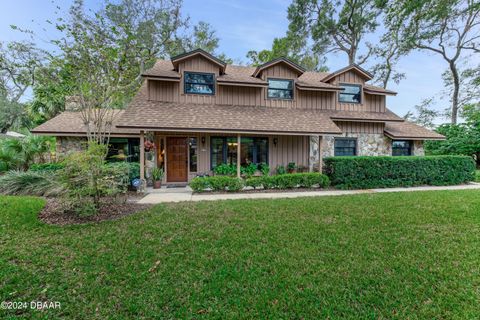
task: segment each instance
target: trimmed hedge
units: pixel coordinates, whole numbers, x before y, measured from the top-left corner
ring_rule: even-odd
[[[241,190],[244,186],[244,181],[239,178],[227,176],[214,176],[210,177],[197,177],[192,180],[189,185],[194,192],[200,192],[207,191],[209,188],[213,191],[228,191],[232,192]]]
[[[194,192],[215,191],[228,191],[233,192],[242,190],[244,186],[249,186],[255,188],[255,189],[263,187],[265,189],[290,189],[300,187],[310,188],[315,187],[323,188],[329,186],[329,180],[327,176],[319,173],[295,173],[293,174],[286,174],[270,176],[253,177],[245,180],[234,177],[224,176],[202,177],[196,177],[190,182],[190,186]]]
[[[453,185],[465,183],[474,180],[475,168],[475,163],[471,157],[465,156],[431,156],[421,157],[408,156],[404,157],[336,157],[326,158],[324,162],[325,164],[324,171],[329,177],[334,187],[341,189],[360,189],[394,187],[404,187],[424,185]]]
[[[290,174],[282,174],[270,176],[256,177],[251,178],[246,180],[246,185],[254,188],[258,188],[262,187],[265,189],[282,189],[305,188],[311,188],[315,186],[319,188],[323,188],[328,187],[330,183],[329,178],[325,175],[318,173],[294,173]]]

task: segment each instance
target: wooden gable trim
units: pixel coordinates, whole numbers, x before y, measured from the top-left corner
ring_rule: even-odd
[[[322,82],[326,82],[331,80],[337,76],[346,72],[353,70],[360,74],[361,75],[367,80],[371,80],[374,76],[369,72],[359,66],[355,64],[346,67],[338,70],[328,75],[322,79]]]
[[[199,55],[220,67],[221,72],[219,73],[224,73],[227,64],[223,61],[215,57],[209,53],[201,49],[198,49],[178,55],[171,58],[171,61],[173,65],[176,70],[178,69],[178,64],[182,61],[186,60]]]
[[[257,67],[252,76],[254,77],[258,77],[261,73],[262,71],[275,65],[280,63],[284,63],[292,69],[296,71],[299,75],[303,74],[306,70],[304,68],[290,60],[285,58],[277,58]]]

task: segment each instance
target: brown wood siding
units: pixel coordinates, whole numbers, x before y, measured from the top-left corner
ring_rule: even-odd
[[[328,109],[354,111],[385,112],[385,96],[362,94],[362,104],[354,104],[338,103],[338,96],[336,92],[302,90],[294,88],[294,100],[272,99],[267,99],[267,88],[228,85],[224,86],[216,84],[216,92],[214,96],[183,93],[183,71],[203,72],[219,74],[219,67],[203,57],[194,57],[179,64],[179,70],[182,75],[180,82],[153,80],[148,80],[149,99],[156,101],[162,101],[186,103],[207,104],[242,105],[248,105],[291,108],[320,109],[324,110]],[[296,72],[284,64],[279,64],[266,69],[262,73],[261,78],[265,80],[269,78],[290,79],[295,81],[298,76]],[[355,71],[348,71],[331,80],[335,83],[355,83],[363,85],[365,81]]]
[[[342,122],[339,121],[334,123],[345,133],[356,133],[379,134],[383,134],[385,126],[385,124],[384,123],[362,122],[347,122],[349,121]]]
[[[296,165],[301,166],[308,166],[309,150],[309,138],[305,136],[269,136],[269,164],[270,168],[274,171],[276,167],[280,165],[287,166],[289,162],[295,162]],[[274,144],[274,139],[278,140],[276,147]]]

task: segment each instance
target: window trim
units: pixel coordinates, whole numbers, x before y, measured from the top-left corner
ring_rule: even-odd
[[[212,96],[216,94],[216,77],[215,73],[202,72],[188,71],[184,71],[183,74],[183,93],[186,94],[201,95]],[[197,74],[208,75],[212,75],[213,79],[213,92],[211,93],[202,93],[186,92],[186,84],[189,83],[191,84],[191,82],[187,82],[187,78],[186,76],[187,72],[189,74]],[[198,84],[196,83],[195,83],[193,84]]]
[[[344,83],[342,82],[337,85],[342,86],[359,87],[360,89],[360,101],[358,102],[350,102],[342,101],[340,100],[340,96],[342,93],[343,92],[338,92],[338,99],[337,99],[339,103],[354,104],[362,104],[363,100],[363,86],[362,84],[352,83]]]
[[[267,99],[272,100],[282,100],[293,101],[295,97],[295,83],[294,79],[282,78],[274,78],[268,77],[267,79],[267,83],[271,80],[288,81],[292,83],[292,90],[291,88],[292,93],[292,97],[290,98],[284,98],[274,97],[270,97],[269,94],[270,87],[268,85],[267,90]],[[274,90],[278,90],[289,91],[291,90],[285,89],[280,89],[272,88]]]
[[[228,157],[228,138],[233,138],[237,139],[237,137],[233,136],[210,136],[210,169],[213,170],[214,168],[212,158],[213,160],[213,145],[212,140],[216,138],[220,138],[223,140],[222,143],[222,164],[223,164],[227,163],[225,161]],[[252,156],[258,160],[258,154],[256,149],[255,146],[258,140],[263,139],[265,139],[267,143],[266,144],[266,162],[268,165],[269,161],[269,148],[270,142],[268,137],[258,136],[254,137],[246,136],[246,138],[252,138],[253,140],[254,147],[253,151]],[[261,162],[257,163],[255,164],[261,164],[259,163]],[[237,153],[237,157],[239,156]]]
[[[336,149],[335,142],[339,140],[354,140],[355,144],[354,149],[354,155],[351,156],[358,156],[358,139],[353,137],[338,137],[334,138],[334,156],[337,157],[341,156],[336,154]]]
[[[392,156],[413,156],[414,154],[414,144],[412,140],[392,140],[392,146],[391,144],[392,150]],[[409,149],[408,147],[409,154],[407,155],[394,155],[394,148],[393,146],[394,142],[408,142],[409,144]],[[398,148],[401,149],[406,149],[404,148]]]

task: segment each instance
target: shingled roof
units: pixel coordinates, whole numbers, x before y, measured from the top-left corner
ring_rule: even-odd
[[[81,135],[85,135],[87,131],[80,112],[76,111],[65,111],[30,131],[35,134],[47,135],[62,136]],[[113,119],[113,125],[111,131],[111,136],[134,136],[139,134],[139,130],[133,129],[117,128],[116,125],[121,115],[123,115],[125,110],[111,110],[114,114]]]
[[[407,121],[399,123],[386,123],[384,131],[385,135],[393,139],[418,140],[446,140],[445,136],[444,136],[433,131],[427,129],[423,127]]]
[[[148,130],[203,132],[267,133],[278,134],[304,135],[315,134],[338,134],[342,132],[327,115],[321,112],[303,109],[290,109],[258,107],[254,106],[208,105],[200,105],[169,102],[143,101],[137,101],[131,104],[122,116],[117,125],[122,128],[134,128]]]

